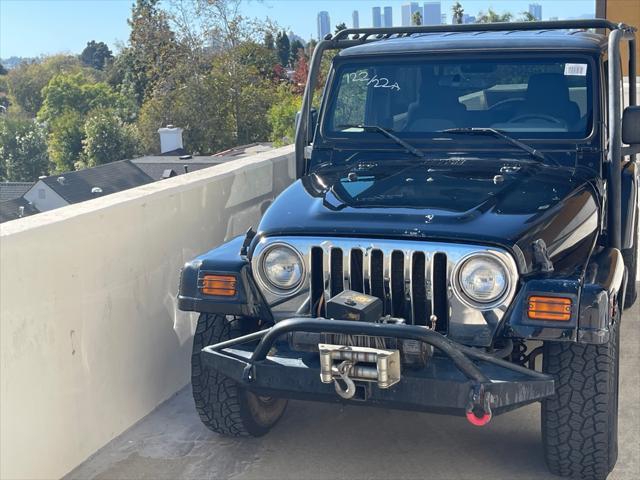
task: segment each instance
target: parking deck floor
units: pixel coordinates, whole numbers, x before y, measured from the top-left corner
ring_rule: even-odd
[[[67,476],[71,479],[359,479],[558,479],[546,471],[541,448],[538,404],[496,417],[486,428],[473,427],[462,418],[370,408],[299,402],[291,402],[283,419],[270,434],[262,438],[232,439],[214,434],[201,425],[193,407],[189,388],[185,388],[123,434],[115,439]],[[622,327],[620,421],[620,449],[618,463],[610,479],[640,479],[640,309],[638,303],[625,312]]]

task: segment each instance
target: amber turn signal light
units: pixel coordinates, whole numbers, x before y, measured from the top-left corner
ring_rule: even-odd
[[[556,321],[569,321],[571,317],[572,300],[570,298],[558,297],[534,296],[530,296],[528,302],[528,316],[530,319]]]
[[[230,297],[236,295],[236,277],[231,275],[205,275],[202,279],[202,283],[201,290],[203,294],[209,295]]]

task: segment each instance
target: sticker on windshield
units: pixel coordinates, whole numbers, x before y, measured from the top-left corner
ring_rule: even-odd
[[[587,72],[587,64],[582,64],[568,63],[565,64],[564,75],[567,76],[586,76]]]

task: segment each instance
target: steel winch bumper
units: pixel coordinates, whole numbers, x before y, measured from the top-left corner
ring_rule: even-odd
[[[276,341],[292,332],[324,333],[398,338],[423,342],[433,347],[436,353],[423,369],[403,369],[400,380],[379,387],[374,382],[355,382],[358,391],[351,401],[363,401],[367,404],[400,409],[426,411],[466,416],[471,423],[483,426],[493,416],[537,401],[554,394],[554,382],[552,377],[494,357],[478,350],[455,343],[438,333],[423,326],[385,324],[313,318],[293,318],[279,322],[271,328],[202,348],[203,361],[211,368],[222,373],[256,394],[320,401],[345,401],[335,392],[339,389],[331,384],[326,365],[322,367],[319,353],[294,351]],[[322,345],[325,352],[335,346]]]

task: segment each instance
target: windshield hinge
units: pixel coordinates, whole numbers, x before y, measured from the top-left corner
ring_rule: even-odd
[[[304,147],[303,155],[305,160],[310,160],[312,155],[313,145],[313,144],[309,145]]]

